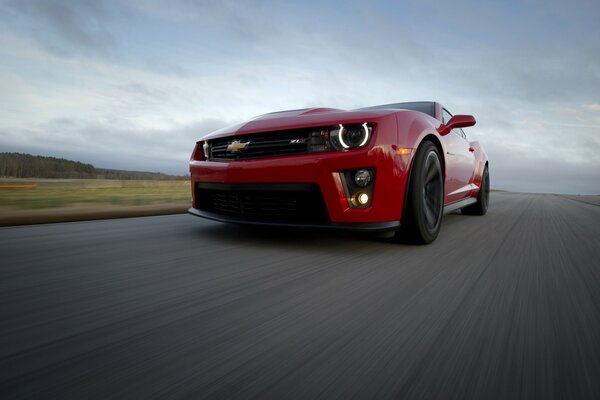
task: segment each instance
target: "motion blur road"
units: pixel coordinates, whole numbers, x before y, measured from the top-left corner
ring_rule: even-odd
[[[493,193],[489,213],[484,217],[446,215],[438,241],[428,246],[398,245],[376,238],[339,233],[239,227],[181,215],[7,228],[0,229],[0,399],[39,398],[57,399],[160,398],[384,399],[388,398],[479,399],[600,399],[600,202],[552,195]]]

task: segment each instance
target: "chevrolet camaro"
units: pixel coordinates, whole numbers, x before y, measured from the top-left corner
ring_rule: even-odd
[[[461,209],[463,214],[485,215],[489,202],[489,179],[487,154],[478,142],[470,142],[462,129],[476,124],[472,115],[453,115],[438,102],[412,102],[382,105],[347,111],[329,108],[314,108],[274,112],[209,134],[197,142],[190,160],[193,204],[188,213],[213,220],[232,223],[330,228],[376,232],[393,231],[396,238],[429,244],[438,236],[443,214]]]

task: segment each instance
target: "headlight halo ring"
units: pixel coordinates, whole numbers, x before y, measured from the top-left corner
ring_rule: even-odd
[[[359,124],[349,124],[345,126],[342,124],[338,124],[338,128],[330,130],[330,142],[335,149],[339,151],[353,150],[356,149],[361,148],[367,145],[372,135],[372,127],[366,122]],[[362,134],[359,143],[351,143],[353,139],[344,138],[344,135],[354,134],[358,130],[360,130]]]

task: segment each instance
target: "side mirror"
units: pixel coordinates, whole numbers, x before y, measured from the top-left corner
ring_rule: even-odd
[[[441,124],[437,131],[441,134],[440,135],[444,136],[451,132],[452,129],[459,128],[467,127],[475,125],[476,121],[472,115],[454,115],[448,122],[447,124]]]

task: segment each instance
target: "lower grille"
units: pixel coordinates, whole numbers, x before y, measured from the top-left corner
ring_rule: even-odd
[[[196,207],[201,210],[258,221],[281,222],[327,222],[327,211],[321,194],[317,185],[307,184],[226,184],[198,183],[196,187]]]

